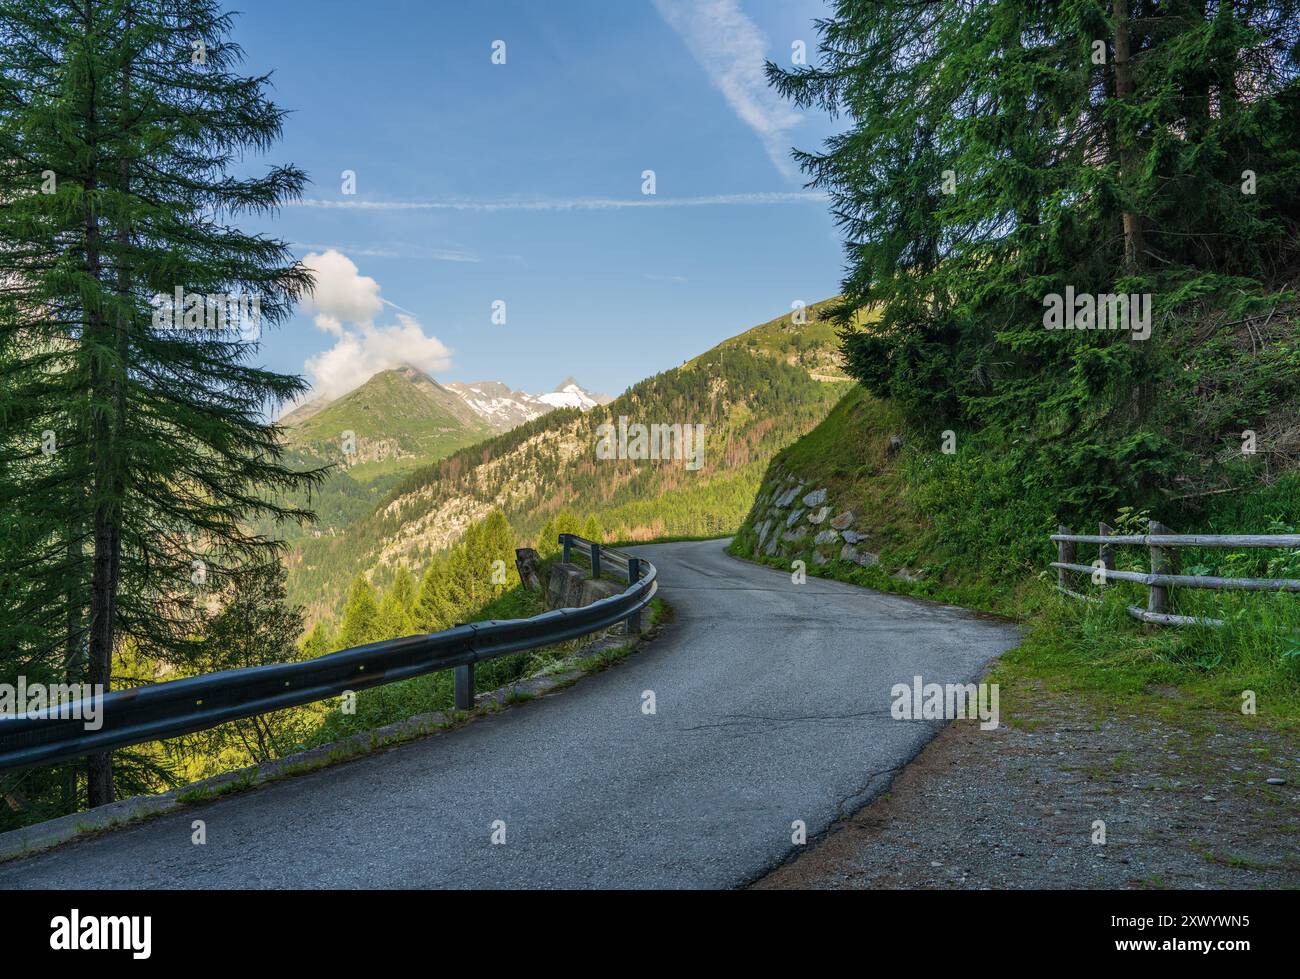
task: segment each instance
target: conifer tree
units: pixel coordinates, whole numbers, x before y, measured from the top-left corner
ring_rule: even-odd
[[[322,620],[318,620],[299,645],[301,659],[312,659],[329,653],[335,650],[334,638],[329,626]]]
[[[358,575],[352,584],[336,639],[336,643],[340,649],[349,648],[378,640],[379,613],[373,589],[368,580],[362,575]]]
[[[305,518],[304,511],[272,502],[278,493],[311,485],[321,474],[296,472],[283,464],[276,428],[265,420],[267,410],[302,393],[304,381],[265,370],[254,363],[259,332],[287,317],[311,279],[280,240],[239,230],[240,218],[270,212],[302,191],[306,175],[292,166],[275,166],[259,177],[231,173],[243,152],[266,150],[279,135],[285,113],[267,99],[268,77],[239,75],[240,48],[229,39],[233,20],[212,0],[0,0],[0,365],[0,511],[10,513],[14,532],[0,543],[0,653],[9,669],[39,663],[111,689],[113,647],[130,637],[149,655],[185,664],[198,655],[197,628],[206,593],[261,562],[273,542],[246,529],[258,518]],[[112,800],[112,767],[107,754],[90,758],[87,789],[91,806]]]
[[[1120,0],[1100,3],[931,0],[839,0],[823,23],[817,63],[788,69],[768,64],[769,79],[795,103],[845,115],[849,125],[820,151],[794,154],[815,188],[827,191],[848,257],[842,300],[834,307],[849,371],[874,393],[895,400],[920,428],[994,432],[1009,464],[1040,485],[1069,512],[1199,479],[1195,467],[1211,468],[1228,432],[1261,418],[1277,403],[1298,396],[1294,331],[1279,330],[1263,340],[1258,364],[1223,369],[1222,348],[1243,323],[1295,302],[1291,284],[1300,269],[1300,3]],[[1044,328],[1044,303],[1067,289],[1090,295],[1151,296],[1151,338],[1110,331],[1053,332]],[[857,329],[857,316],[874,305],[883,315],[867,329]]]
[[[296,661],[300,657],[295,638],[303,632],[303,608],[287,604],[285,589],[286,572],[278,560],[252,566],[232,578],[220,610],[211,618],[202,641],[202,651],[194,665],[196,673],[211,673],[225,670]],[[242,748],[258,764],[283,754],[302,731],[301,715],[291,710],[245,718],[200,734],[195,738],[205,756],[214,757],[224,748],[234,745]]]

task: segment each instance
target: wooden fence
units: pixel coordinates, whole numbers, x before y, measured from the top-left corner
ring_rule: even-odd
[[[1201,575],[1174,574],[1174,550],[1181,547],[1232,548],[1300,548],[1300,535],[1220,535],[1176,534],[1160,523],[1152,521],[1147,535],[1118,535],[1106,523],[1100,523],[1098,535],[1075,535],[1063,524],[1051,538],[1058,546],[1058,560],[1050,565],[1058,570],[1057,589],[1066,595],[1098,604],[1102,599],[1070,589],[1067,585],[1069,572],[1087,574],[1103,586],[1110,581],[1124,581],[1147,585],[1148,590],[1147,609],[1128,605],[1130,615],[1145,622],[1172,625],[1192,624],[1222,626],[1222,620],[1172,614],[1169,610],[1169,594],[1172,587],[1229,590],[1300,592],[1300,579],[1227,578]],[[1117,571],[1114,562],[1114,548],[1118,545],[1147,546],[1150,557],[1150,572]],[[1080,543],[1099,545],[1099,557],[1095,565],[1078,564],[1077,547]]]

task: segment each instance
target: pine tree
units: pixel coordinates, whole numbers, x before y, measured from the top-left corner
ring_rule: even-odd
[[[414,624],[409,610],[403,603],[399,595],[390,588],[384,595],[379,605],[375,625],[375,635],[377,639],[393,639],[415,634],[418,630]]]
[[[454,625],[454,612],[448,605],[443,584],[445,573],[445,560],[441,558],[431,560],[422,577],[413,615],[414,622],[419,629],[427,633],[441,631]]]
[[[0,378],[0,472],[0,510],[14,510],[20,531],[0,544],[0,579],[22,582],[0,592],[0,652],[10,664],[38,661],[109,689],[114,646],[130,637],[148,654],[181,663],[194,661],[205,589],[220,588],[275,544],[245,529],[258,518],[306,518],[303,510],[274,502],[277,494],[313,484],[321,474],[294,472],[282,463],[276,428],[264,420],[265,409],[303,393],[304,381],[249,365],[262,327],[283,321],[312,280],[281,240],[243,233],[231,222],[241,215],[267,213],[300,193],[306,175],[294,167],[275,167],[263,176],[234,176],[229,172],[244,151],[267,149],[280,134],[284,113],[267,99],[268,77],[238,75],[239,48],[229,40],[232,21],[215,0],[0,0]],[[87,789],[91,806],[112,800],[112,767],[107,754],[90,758]],[[228,318],[227,297],[236,297],[244,314]]]
[[[284,568],[277,560],[248,567],[232,577],[221,609],[211,618],[202,641],[202,651],[194,665],[196,673],[211,673],[226,670],[297,661],[300,653],[295,640],[303,631],[303,609],[286,603]],[[196,742],[203,756],[214,757],[224,748],[233,744],[242,748],[256,762],[261,763],[283,754],[303,731],[300,715],[292,711],[280,711],[239,720],[196,736]]]
[[[1170,490],[1222,454],[1224,437],[1297,395],[1295,339],[1283,330],[1264,340],[1256,365],[1232,359],[1221,349],[1242,324],[1295,301],[1288,285],[1300,270],[1300,7],[1298,0],[1073,3],[840,0],[823,23],[818,63],[788,70],[769,64],[768,77],[794,103],[848,116],[849,127],[819,151],[794,154],[815,187],[827,192],[849,259],[842,300],[834,308],[849,372],[874,393],[897,402],[920,429],[985,432],[1011,466],[1062,507],[1088,513],[1117,496],[1129,503],[1158,487]],[[1044,300],[1068,288],[1084,294],[1151,295],[1153,340],[1105,331],[1054,332],[1044,329]],[[858,329],[858,316],[873,306],[883,315],[867,329]],[[1247,172],[1258,174],[1258,187],[1244,191]]]
[[[407,566],[401,565],[398,570],[386,593],[386,597],[390,594],[399,608],[408,616],[414,612],[417,598],[417,583]]]
[[[372,586],[363,575],[358,575],[352,584],[342,620],[336,638],[336,643],[341,650],[375,641],[381,638],[379,634],[379,613]]]
[[[332,632],[327,624],[322,620],[318,620],[299,645],[300,659],[313,659],[328,654],[336,649]]]

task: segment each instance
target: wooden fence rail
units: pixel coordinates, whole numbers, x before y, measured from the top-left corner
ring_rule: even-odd
[[[1179,615],[1169,612],[1169,591],[1171,587],[1225,590],[1300,592],[1300,579],[1231,578],[1175,574],[1173,551],[1181,547],[1232,548],[1300,548],[1300,535],[1224,535],[1174,534],[1162,524],[1152,521],[1147,535],[1117,535],[1106,523],[1100,523],[1098,535],[1075,535],[1063,524],[1050,539],[1058,545],[1058,560],[1050,565],[1058,570],[1057,589],[1070,597],[1098,604],[1102,599],[1070,589],[1067,584],[1069,572],[1090,575],[1103,587],[1110,581],[1124,581],[1146,585],[1148,589],[1147,609],[1128,605],[1129,614],[1144,622],[1175,625],[1195,624],[1221,626],[1222,620]],[[1115,545],[1144,545],[1149,549],[1150,572],[1117,571],[1114,562]],[[1098,562],[1092,565],[1078,563],[1077,545],[1081,543],[1100,545]]]

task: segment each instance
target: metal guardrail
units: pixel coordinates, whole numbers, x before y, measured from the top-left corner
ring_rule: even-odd
[[[580,608],[555,609],[528,619],[479,621],[439,632],[371,643],[300,662],[237,669],[111,692],[103,697],[100,730],[87,731],[80,711],[66,706],[0,720],[0,771],[32,767],[74,757],[187,734],[258,714],[301,705],[446,669],[455,669],[455,707],[466,710],[473,707],[473,665],[478,662],[587,635],[627,620],[630,631],[640,632],[641,613],[657,593],[657,571],[651,563],[572,535],[559,535],[566,555],[575,550],[590,555],[593,570],[599,570],[602,557],[609,566],[627,570],[628,587],[621,593]]]
[[[1106,523],[1100,523],[1098,535],[1075,535],[1063,524],[1050,539],[1058,544],[1058,560],[1050,565],[1058,570],[1057,590],[1074,598],[1096,603],[1102,600],[1067,588],[1067,573],[1074,572],[1100,578],[1100,585],[1113,580],[1144,584],[1148,589],[1148,607],[1127,606],[1129,614],[1142,621],[1161,624],[1222,626],[1222,620],[1179,615],[1169,612],[1169,588],[1174,587],[1225,590],[1300,592],[1300,579],[1227,578],[1212,576],[1173,574],[1170,550],[1179,547],[1234,548],[1300,548],[1300,535],[1221,535],[1175,534],[1162,524],[1152,520],[1149,535],[1117,535]],[[1114,545],[1140,545],[1149,548],[1151,572],[1118,571],[1114,568]],[[1077,543],[1099,544],[1099,557],[1093,565],[1077,564]]]

